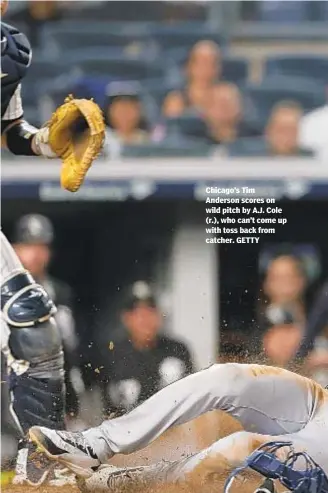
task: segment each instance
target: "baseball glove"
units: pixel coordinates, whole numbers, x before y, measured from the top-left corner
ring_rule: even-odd
[[[50,147],[55,154],[62,159],[61,180],[62,187],[72,192],[77,191],[80,187],[88,170],[102,149],[105,133],[105,126],[102,112],[98,105],[92,100],[82,99],[76,99],[70,94],[65,100],[63,105],[55,111],[47,125],[49,130],[48,141]]]

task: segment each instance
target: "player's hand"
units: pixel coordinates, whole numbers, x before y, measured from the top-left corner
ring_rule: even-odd
[[[56,153],[51,149],[49,142],[49,129],[48,127],[44,127],[40,129],[37,132],[34,136],[32,140],[32,148],[33,152],[37,155],[41,155],[47,158],[54,158],[58,157]]]

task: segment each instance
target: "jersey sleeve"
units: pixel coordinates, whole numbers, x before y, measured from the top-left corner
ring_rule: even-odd
[[[10,101],[4,114],[2,119],[4,124],[5,122],[7,125],[11,122],[20,118],[23,116],[23,110],[21,94],[21,84],[19,84]]]

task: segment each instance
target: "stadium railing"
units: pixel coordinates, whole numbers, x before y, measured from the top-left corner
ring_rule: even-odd
[[[328,163],[306,158],[294,158],[284,159],[256,157],[251,159],[243,158],[226,158],[215,155],[209,158],[192,157],[180,158],[157,158],[153,156],[146,158],[144,154],[140,159],[128,158],[119,161],[99,159],[90,170],[83,187],[74,195],[60,188],[58,162],[39,159],[19,159],[10,161],[3,155],[2,164],[2,199],[30,198],[39,200],[80,201],[88,200],[103,201],[134,199],[139,200],[151,199],[206,200],[208,186],[231,190],[228,195],[233,196],[236,188],[247,187],[255,188],[255,194],[259,196],[292,200],[324,200],[328,198]]]

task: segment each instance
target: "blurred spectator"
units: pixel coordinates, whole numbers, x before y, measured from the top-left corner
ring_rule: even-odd
[[[127,411],[149,397],[163,387],[179,379],[192,372],[193,368],[190,353],[184,344],[170,337],[159,332],[163,322],[162,315],[154,297],[147,284],[140,281],[133,286],[131,295],[127,299],[121,315],[121,319],[125,332],[121,340],[113,344],[112,351],[108,351],[108,360],[104,362],[104,367],[102,380],[105,381],[104,392],[104,401],[106,413]]]
[[[294,353],[300,342],[302,336],[301,329],[304,325],[306,316],[306,309],[304,300],[307,281],[306,275],[300,260],[294,256],[290,255],[281,255],[271,260],[268,266],[263,284],[262,298],[259,305],[258,321],[261,333],[263,334],[263,345],[266,354],[273,363],[279,365],[285,365],[290,358]]]
[[[297,353],[297,359],[307,357],[306,364],[307,369],[311,372],[313,378],[323,385],[327,385],[328,381],[328,279],[321,288],[316,298],[308,317],[307,321],[305,325],[303,338]]]
[[[29,29],[29,39],[33,47],[40,46],[40,38],[43,26],[50,21],[55,21],[61,19],[62,15],[62,5],[66,2],[61,2],[50,0],[39,0],[37,1],[33,0],[28,2],[26,16],[24,20],[28,23]]]
[[[327,135],[328,123],[328,101],[326,105],[311,112],[304,116],[303,117],[300,124],[299,145],[310,149],[321,159],[328,159],[328,139]]]
[[[319,336],[325,329],[328,325],[328,279],[323,285],[320,290],[313,305],[312,309],[309,315],[305,328],[304,335],[301,346],[298,351],[298,355],[303,357],[307,355],[309,351],[313,348],[315,338]]]
[[[300,123],[303,113],[301,106],[297,103],[292,101],[283,101],[274,106],[265,131],[265,136],[268,148],[268,154],[279,156],[302,156],[311,155],[311,152],[300,147],[298,143],[298,139]]]
[[[79,368],[78,349],[78,339],[75,330],[75,324],[72,305],[73,299],[73,294],[71,288],[65,283],[49,276],[48,271],[48,266],[51,259],[51,245],[54,238],[54,232],[52,224],[47,217],[36,214],[31,214],[22,217],[17,223],[15,229],[14,248],[25,268],[31,273],[35,280],[41,284],[49,294],[56,305],[57,309],[56,320],[62,336],[65,358],[67,402],[67,411],[69,416],[76,415],[78,411],[78,395],[84,390],[84,386]]]
[[[236,84],[225,82],[215,85],[211,90],[209,90],[204,112],[204,117],[207,127],[207,131],[206,140],[211,144],[223,144],[230,143],[241,137],[249,137],[256,133],[247,127],[243,121],[243,111],[242,96]]]
[[[60,2],[51,0],[38,0],[38,2],[32,1],[28,1],[28,10],[32,18],[36,20],[41,20],[43,21],[52,20],[58,16],[58,12],[60,8]]]
[[[144,144],[150,140],[150,134],[147,128],[147,124],[144,116],[140,94],[139,85],[135,83],[120,83],[119,86],[115,82],[109,85],[107,100],[105,106],[105,120],[108,128],[106,136],[105,154],[113,158],[121,156],[122,146],[129,145]]]
[[[219,46],[215,42],[203,40],[195,44],[190,53],[185,69],[186,81],[185,88],[181,91],[173,91],[169,93],[164,101],[162,110],[165,117],[175,117],[179,116],[187,110],[192,109],[202,110],[206,105],[208,97],[208,92],[216,82],[220,79],[222,70],[221,63],[221,54]]]

